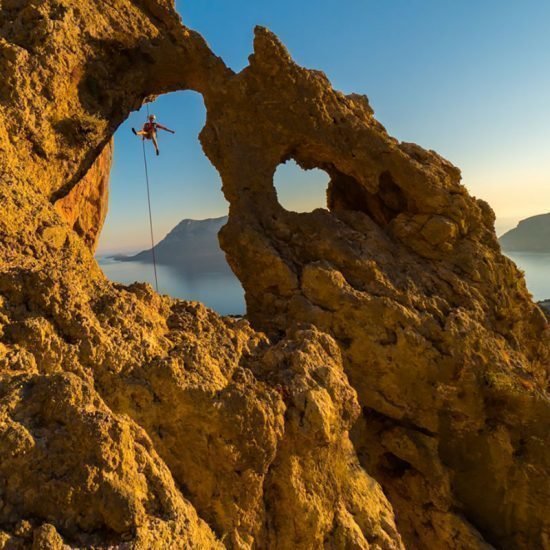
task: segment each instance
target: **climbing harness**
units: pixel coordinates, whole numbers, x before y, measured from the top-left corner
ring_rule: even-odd
[[[150,232],[151,244],[151,248],[153,260],[154,273],[155,283],[155,287],[158,294],[159,291],[156,257],[155,248],[155,243],[153,227],[153,221],[151,204],[150,193],[150,188],[148,172],[148,168],[146,152],[145,145],[145,140],[142,140],[143,155],[144,163],[146,184],[148,205]],[[146,104],[147,111],[147,115],[149,118],[149,106],[150,105]]]

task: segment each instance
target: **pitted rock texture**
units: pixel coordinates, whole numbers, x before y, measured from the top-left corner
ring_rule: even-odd
[[[335,548],[543,548],[548,545],[548,399],[545,388],[549,356],[547,320],[528,296],[522,276],[499,252],[490,207],[468,196],[456,168],[434,153],[389,138],[364,97],[334,92],[324,74],[299,68],[273,34],[258,28],[249,68],[234,75],[196,33],[183,26],[170,1],[3,0],[0,11],[0,381],[0,548]],[[158,296],[146,285],[119,286],[106,280],[91,254],[104,217],[109,144],[118,125],[150,96],[183,88],[202,93],[208,113],[201,139],[205,151],[220,173],[231,213],[220,240],[246,291],[249,321],[219,317],[199,304]],[[305,168],[320,167],[329,173],[328,209],[306,214],[287,212],[278,203],[272,180],[277,165],[291,157]]]
[[[547,320],[528,295],[523,277],[512,262],[501,254],[494,232],[494,214],[486,203],[472,198],[461,184],[459,170],[433,152],[391,138],[374,117],[365,97],[334,92],[323,74],[298,67],[272,33],[258,29],[250,65],[228,82],[222,102],[210,101],[206,127],[201,136],[206,153],[222,175],[225,194],[231,205],[228,224],[221,231],[221,243],[246,292],[248,315],[253,325],[276,337],[293,325],[311,324],[333,336],[342,350],[345,370],[359,398],[363,414],[352,430],[352,439],[365,469],[380,481],[395,510],[399,528],[407,546],[419,548],[447,547],[460,548],[484,547],[486,543],[508,548],[528,548],[548,545],[548,455],[544,442],[550,416],[547,386],[550,346]],[[329,173],[328,209],[304,213],[287,212],[279,205],[272,181],[277,165],[291,158],[306,169],[316,167]],[[238,125],[225,105],[236,105],[244,122]]]

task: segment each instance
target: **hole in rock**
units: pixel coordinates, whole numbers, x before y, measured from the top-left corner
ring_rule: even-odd
[[[321,169],[315,168],[308,170],[303,170],[292,158],[284,163],[279,165],[274,176],[274,183],[277,193],[279,203],[287,210],[297,212],[310,212],[318,208],[327,208],[327,189],[329,178],[327,173]]]
[[[385,171],[379,177],[379,187],[377,193],[371,193],[362,186],[353,178],[336,170],[330,170],[331,179],[327,193],[329,210],[354,210],[363,212],[369,216],[380,226],[385,226],[400,213],[409,208],[406,197],[389,172]]]
[[[334,212],[346,210],[359,211],[366,214],[382,227],[386,225],[399,214],[407,210],[414,210],[414,206],[410,204],[405,195],[390,173],[386,170],[380,174],[378,182],[378,190],[374,193],[368,191],[354,178],[341,172],[333,164],[324,164],[314,168],[306,170],[302,169],[293,158],[279,165],[275,174],[274,182],[279,202],[286,210],[298,212],[310,212],[318,208],[327,208]]]
[[[411,465],[407,462],[401,459],[392,453],[385,453],[382,457],[381,464],[382,468],[393,477],[400,478],[404,476],[411,468]]]
[[[149,106],[149,113],[156,115],[157,122],[176,131],[174,135],[158,129],[160,155],[156,156],[152,141],[145,141],[155,246],[156,267],[159,291],[177,298],[199,301],[222,314],[244,315],[245,307],[242,286],[229,267],[218,243],[217,234],[226,221],[228,206],[221,192],[221,181],[218,173],[203,153],[198,137],[205,123],[206,113],[202,97],[195,92],[177,92],[160,97]],[[108,214],[99,240],[96,257],[106,276],[119,283],[148,282],[155,288],[154,264],[151,244],[147,190],[141,137],[132,134],[132,127],[139,131],[147,120],[147,109],[144,105],[139,112],[132,113],[115,134],[114,160],[111,175]]]

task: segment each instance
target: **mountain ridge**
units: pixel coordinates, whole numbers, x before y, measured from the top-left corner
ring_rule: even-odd
[[[533,216],[521,220],[516,227],[508,231],[499,238],[502,249],[509,252],[533,252],[550,253],[550,213],[545,213]]]
[[[224,253],[218,243],[218,232],[227,222],[228,216],[219,216],[221,217],[198,219],[184,218],[169,231],[164,238],[155,245],[155,257],[158,264],[173,266],[181,270],[197,272],[204,271],[226,272],[230,270]],[[123,262],[132,262],[153,263],[152,249],[148,248],[132,255],[121,254],[109,255],[112,259]]]

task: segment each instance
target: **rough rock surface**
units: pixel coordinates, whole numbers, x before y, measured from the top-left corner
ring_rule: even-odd
[[[235,75],[210,50],[199,35],[183,27],[170,1],[3,0],[0,10],[0,360],[0,548],[118,547],[123,548],[442,548],[543,548],[548,546],[548,397],[545,392],[549,353],[547,320],[527,293],[522,275],[498,250],[490,207],[466,194],[457,169],[432,152],[391,139],[375,119],[365,97],[335,93],[323,73],[298,68],[272,33],[258,28],[250,67]],[[202,93],[209,117],[201,138],[205,151],[220,173],[231,213],[220,240],[246,290],[249,321],[222,318],[200,305],[158,296],[146,285],[119,286],[106,280],[91,253],[103,216],[101,155],[119,124],[150,95],[188,88]],[[280,208],[272,182],[276,166],[292,157],[305,168],[320,167],[329,173],[328,209],[300,215]]]
[[[111,141],[105,147],[86,174],[70,192],[55,203],[58,210],[72,228],[84,241],[91,250],[95,251],[108,209],[109,181],[113,155],[113,142]]]
[[[228,82],[222,101],[208,102],[208,119],[202,138],[206,153],[222,175],[225,194],[231,205],[228,224],[221,231],[221,244],[245,289],[249,317],[254,326],[274,336],[283,335],[289,325],[311,324],[333,336],[342,350],[345,369],[362,405],[362,416],[353,428],[352,439],[365,469],[381,483],[396,512],[399,530],[409,546],[420,548],[444,547],[483,548],[482,539],[498,547],[529,548],[548,545],[548,456],[545,445],[550,409],[546,392],[550,345],[547,320],[526,291],[524,279],[514,264],[501,254],[494,230],[494,214],[486,203],[471,198],[460,182],[460,171],[435,153],[391,138],[374,118],[366,97],[335,93],[323,74],[298,67],[273,35],[261,29],[256,32],[255,51],[248,67]],[[303,168],[321,168],[329,174],[328,209],[300,214],[284,210],[278,203],[272,180],[278,164],[292,157]],[[244,122],[238,125],[225,105],[235,105]]]

